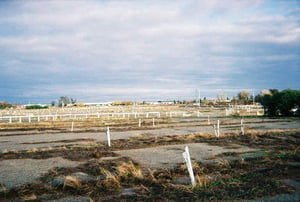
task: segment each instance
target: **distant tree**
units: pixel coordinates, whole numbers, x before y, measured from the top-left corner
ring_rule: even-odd
[[[58,106],[62,107],[60,106],[66,106],[68,104],[75,104],[76,102],[76,100],[72,98],[70,98],[66,96],[61,96],[58,101]]]
[[[235,95],[231,100],[231,104],[237,105],[236,104],[238,103],[238,99]]]
[[[262,94],[260,100],[259,100],[262,105],[263,105],[265,112],[266,115],[271,116],[275,116],[279,115],[279,111],[278,107],[280,94],[279,96],[279,90],[277,89],[270,89],[270,91],[269,92],[265,94],[261,93]]]
[[[250,97],[250,93],[249,92],[244,90],[244,91],[239,92],[238,95],[238,100],[239,104],[249,104]]]
[[[11,108],[13,105],[6,102],[0,102],[0,109],[2,109]]]
[[[34,105],[29,105],[31,106],[26,106],[26,109],[44,109],[48,108],[48,106]]]
[[[296,90],[288,89],[281,91],[280,94],[278,108],[281,114],[285,116],[290,116],[295,114],[293,111],[294,109],[297,115],[298,113],[299,115],[300,100],[300,91]]]
[[[51,104],[52,107],[55,106],[56,102],[54,101],[52,101]]]
[[[269,92],[265,91],[256,96],[256,100],[262,104],[264,108],[265,112],[266,115],[271,116],[276,116],[280,115],[285,116],[297,115],[298,117],[300,114],[300,91],[298,90],[287,89],[280,92],[278,89],[270,89]]]

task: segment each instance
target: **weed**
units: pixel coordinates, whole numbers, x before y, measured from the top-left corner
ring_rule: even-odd
[[[76,177],[72,176],[66,176],[63,187],[64,189],[69,188],[77,189],[81,187],[81,183]]]

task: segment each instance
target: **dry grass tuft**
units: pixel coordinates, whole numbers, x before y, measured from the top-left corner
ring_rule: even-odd
[[[109,189],[120,188],[121,188],[120,180],[119,180],[117,176],[116,176],[108,170],[103,168],[101,168],[101,173],[106,177],[105,180],[100,183],[103,187],[104,186]]]
[[[38,199],[37,198],[37,196],[33,193],[31,194],[25,195],[21,195],[21,199],[25,200],[23,201],[29,201]]]
[[[219,160],[217,164],[219,164],[217,165],[223,168],[231,168],[230,161],[228,160],[221,160],[220,162]]]
[[[135,177],[141,179],[144,177],[141,169],[136,166],[131,160],[129,163],[124,162],[116,168],[118,172],[118,175],[124,177],[128,177],[130,176]]]
[[[207,188],[211,182],[212,181],[210,176],[206,175],[201,175],[203,176],[196,175],[196,182],[197,186],[203,187]]]
[[[81,187],[81,183],[80,180],[77,180],[79,179],[73,176],[66,176],[64,183],[63,189],[64,187],[64,189],[67,188],[73,188],[77,189],[75,188],[79,188]]]

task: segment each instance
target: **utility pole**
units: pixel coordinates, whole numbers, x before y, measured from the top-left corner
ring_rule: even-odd
[[[200,94],[200,90],[198,89],[196,89],[196,105],[199,101],[199,109],[201,104]],[[197,100],[198,100],[198,101],[197,102]]]
[[[200,90],[198,88],[199,96],[199,109],[201,105]]]

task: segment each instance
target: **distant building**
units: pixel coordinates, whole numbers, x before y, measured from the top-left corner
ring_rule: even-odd
[[[99,103],[75,103],[76,106],[111,106],[112,104],[112,102],[103,102]]]

